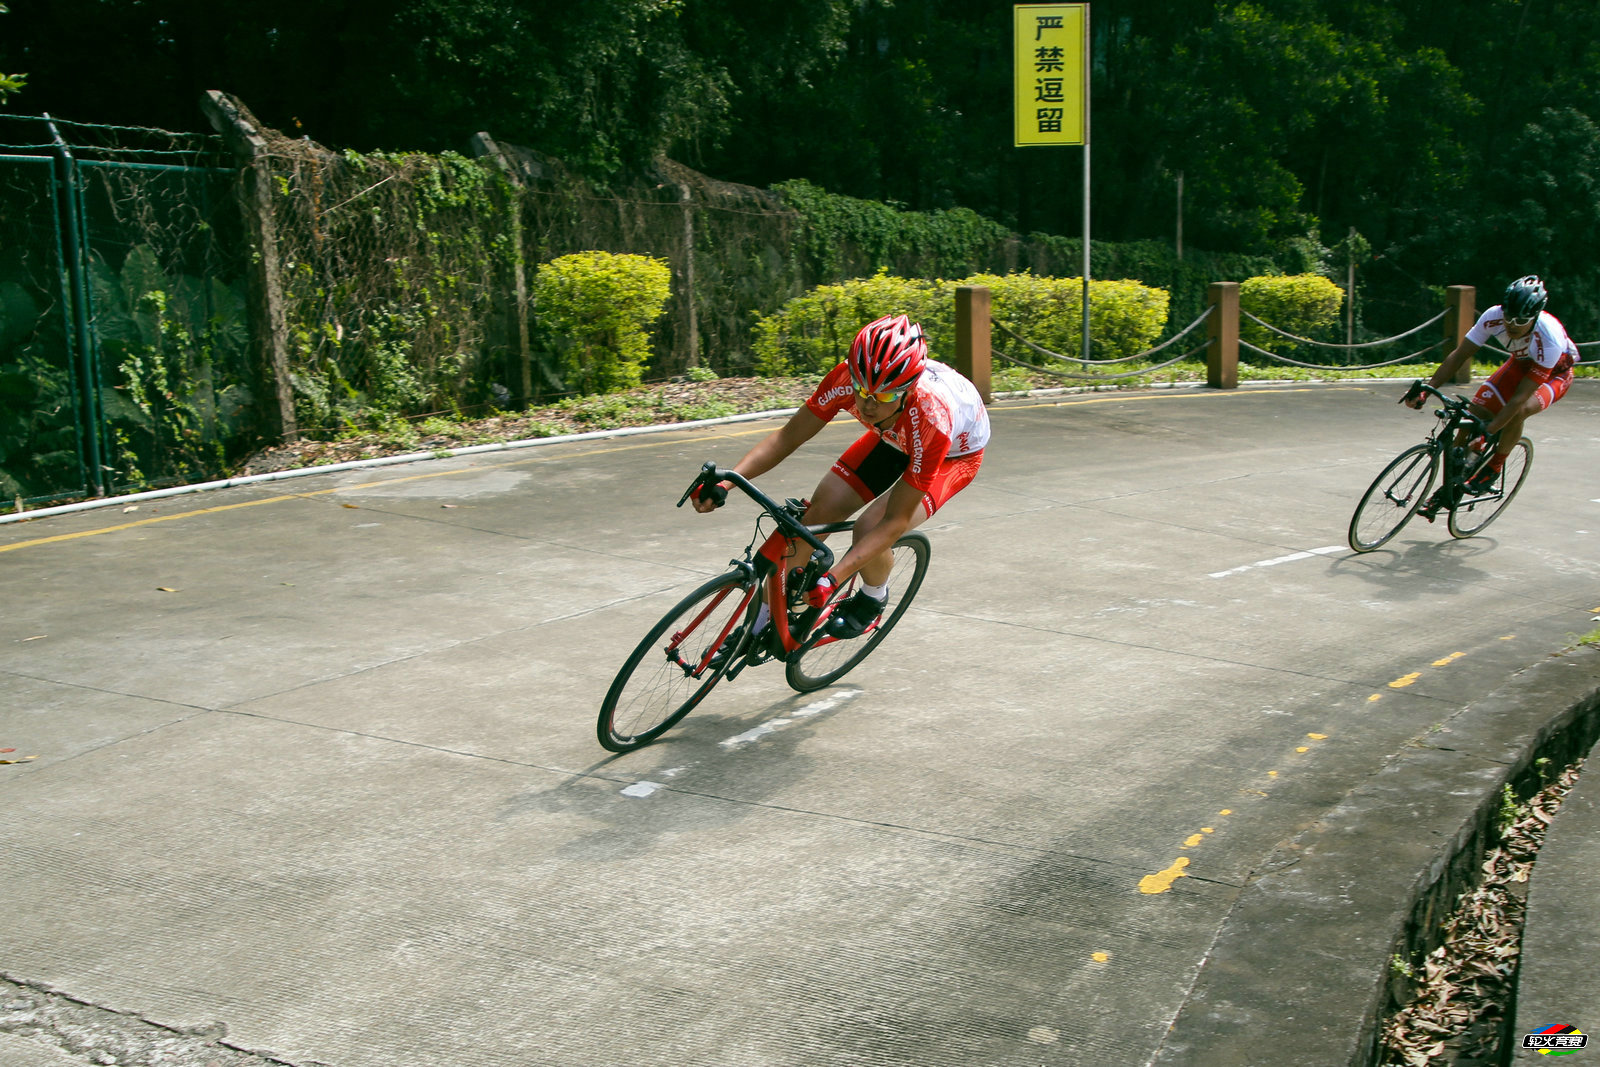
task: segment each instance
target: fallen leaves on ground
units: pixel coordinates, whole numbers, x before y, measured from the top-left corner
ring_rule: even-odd
[[[1528,879],[1551,818],[1576,780],[1583,763],[1578,761],[1532,798],[1483,861],[1481,884],[1464,893],[1443,928],[1444,940],[1425,960],[1420,975],[1422,982],[1411,1004],[1389,1018],[1382,1033],[1382,1067],[1464,1067],[1499,1063],[1499,1041],[1507,1005],[1511,1002],[1525,914]]]

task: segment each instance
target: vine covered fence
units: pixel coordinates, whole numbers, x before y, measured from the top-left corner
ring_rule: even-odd
[[[240,233],[230,191],[235,174],[219,141],[212,137],[0,115],[0,312],[0,492],[13,508],[66,495],[103,495],[134,486],[194,478],[224,465],[252,410]]]
[[[550,158],[479,134],[468,155],[337,152],[263,127],[234,99],[213,93],[215,136],[0,114],[0,335],[0,506],[17,510],[60,499],[109,495],[218,477],[256,450],[296,436],[385,429],[400,420],[514,409],[567,393],[554,339],[529,297],[538,265],[568,252],[595,249],[663,258],[672,268],[672,296],[653,336],[652,376],[660,378],[701,366],[723,375],[753,371],[752,325],[812,287],[879,270],[1047,271],[1079,257],[1066,239],[1011,235],[952,212],[951,233],[971,231],[969,243],[907,240],[891,210],[800,188],[761,190],[716,181],[667,160],[625,189],[597,189]],[[1123,369],[1051,353],[1011,335],[1029,367],[1075,380],[1125,380],[1158,368]],[[1159,359],[1160,368],[1217,349],[1217,316],[1207,309],[1176,335],[1125,363]],[[1172,290],[1172,312],[1186,318],[1207,307],[1192,263]],[[1095,249],[1097,274],[1115,278],[1118,265],[1158,263],[1150,248]],[[1265,261],[1237,259],[1239,270],[1271,269]],[[1271,356],[1243,341],[1247,359]]]

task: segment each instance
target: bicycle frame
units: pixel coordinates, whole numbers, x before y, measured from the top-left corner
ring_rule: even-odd
[[[1469,410],[1470,402],[1464,398],[1447,394],[1420,381],[1416,384],[1419,392],[1434,396],[1444,406],[1433,413],[1440,422],[1429,436],[1426,442],[1433,453],[1441,458],[1441,486],[1449,491],[1448,505],[1452,510],[1460,503],[1460,492],[1468,472],[1466,450],[1454,443],[1464,430],[1469,436],[1474,432],[1486,439],[1485,453],[1493,449],[1497,436],[1487,433],[1487,423]],[[1485,499],[1493,499],[1494,494],[1488,494]]]
[[[719,636],[719,645],[736,627],[738,621],[752,624],[760,603],[757,593],[764,585],[771,617],[785,657],[836,639],[827,637],[817,624],[821,609],[809,608],[801,615],[797,633],[789,618],[788,568],[764,556],[752,558],[760,532],[745,549],[744,559],[731,561],[731,565],[748,573],[753,580],[739,608]],[[853,529],[853,520],[808,527],[799,520],[805,509],[804,501],[790,500],[780,505],[738,473],[708,461],[677,503],[681,507],[697,489],[727,480],[757,503],[791,541],[804,541],[814,549],[803,570],[799,587],[803,590],[831,567],[836,557],[820,537]],[[750,663],[748,644],[737,652],[724,677],[731,680]],[[720,596],[694,622],[698,624],[724,601]],[[695,667],[697,677],[705,671],[712,656],[708,651],[705,661]]]

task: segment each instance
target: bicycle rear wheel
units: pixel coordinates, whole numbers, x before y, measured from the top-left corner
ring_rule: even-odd
[[[901,537],[892,548],[893,563],[888,585],[888,602],[875,627],[855,638],[841,639],[822,637],[815,644],[789,656],[786,671],[787,683],[798,692],[807,692],[832,684],[859,664],[887,635],[907,609],[919,589],[927,570],[931,547],[925,535],[919,532],[910,532]],[[844,585],[817,619],[816,627],[821,627],[832,609],[854,594],[860,580],[858,574]]]
[[[1466,497],[1450,512],[1447,523],[1450,534],[1457,539],[1472,536],[1481,531],[1503,512],[1520,489],[1531,468],[1533,449],[1531,441],[1523,437],[1506,457],[1503,469],[1490,493],[1475,497]]]
[[[737,647],[745,632],[737,626],[751,600],[752,582],[743,572],[731,571],[705,583],[682,600],[659,621],[634,650],[617,675],[603,701],[597,722],[597,739],[604,748],[614,752],[630,751],[656,739],[695,707],[723,675],[738,649],[712,663],[716,652],[725,641]]]
[[[1371,551],[1385,544],[1397,534],[1426,500],[1438,468],[1437,458],[1427,444],[1418,444],[1407,449],[1394,459],[1372,483],[1353,514],[1348,531],[1348,544],[1356,552]]]

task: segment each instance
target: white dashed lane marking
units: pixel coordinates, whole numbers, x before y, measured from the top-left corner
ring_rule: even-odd
[[[1209,576],[1213,578],[1221,578],[1255,569],[1270,567],[1289,562],[1347,551],[1347,547],[1343,545],[1333,545],[1290,554],[1249,564],[1218,572],[1212,572]]]

